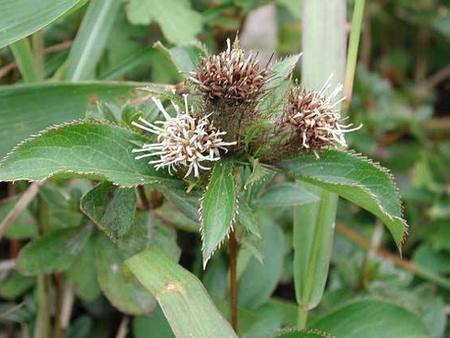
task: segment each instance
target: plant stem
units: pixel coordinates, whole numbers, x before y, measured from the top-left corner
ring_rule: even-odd
[[[149,200],[147,197],[144,186],[141,185],[137,187],[138,193],[144,210],[149,210],[151,209],[151,205]]]
[[[343,109],[346,111],[349,107],[351,102],[354,78],[356,68],[360,37],[361,28],[364,11],[365,0],[356,0],[355,2],[353,14],[347,58],[346,70],[344,84],[344,95],[346,98],[343,105]]]
[[[229,258],[230,280],[230,303],[231,325],[235,332],[237,332],[238,324],[238,319],[237,296],[237,241],[234,229],[230,233],[228,245],[229,245]]]
[[[39,81],[39,74],[36,68],[35,62],[34,62],[30,44],[28,39],[25,38],[10,45],[11,50],[14,56],[16,63],[17,64],[24,81],[28,83],[33,82]]]
[[[305,329],[306,327],[308,315],[309,311],[307,307],[301,305],[297,307],[298,310],[297,315],[298,313],[297,322],[297,326],[299,330]]]

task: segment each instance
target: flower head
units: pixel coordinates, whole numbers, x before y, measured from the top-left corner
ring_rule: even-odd
[[[192,171],[196,177],[200,175],[200,169],[207,170],[211,169],[202,162],[209,161],[213,162],[220,160],[220,150],[227,152],[227,147],[235,144],[235,142],[224,142],[223,137],[226,133],[215,128],[209,120],[207,116],[202,118],[194,117],[190,112],[187,100],[187,95],[184,95],[185,107],[184,111],[180,110],[179,106],[172,101],[172,104],[176,112],[176,117],[170,116],[163,106],[159,99],[153,98],[152,99],[165,118],[165,121],[158,121],[151,123],[140,117],[139,122],[132,122],[133,125],[141,129],[157,135],[157,143],[144,144],[141,148],[131,150],[134,153],[144,153],[136,157],[137,160],[149,157],[159,157],[158,159],[150,160],[148,164],[154,164],[156,170],[164,167],[168,167],[170,173],[181,168],[187,169],[186,178]],[[191,113],[193,109],[191,105]]]
[[[353,129],[353,124],[342,124],[342,122],[348,118],[343,119],[337,107],[345,98],[339,95],[342,90],[342,85],[338,85],[329,95],[325,95],[330,90],[331,75],[319,91],[308,91],[303,88],[293,88],[290,93],[288,100],[288,107],[284,115],[282,122],[283,126],[288,126],[293,129],[297,139],[303,148],[312,151],[317,155],[317,151],[325,147],[348,147],[345,138],[345,134],[359,129],[361,125]]]
[[[199,91],[207,103],[213,103],[222,100],[230,104],[238,105],[247,103],[256,103],[257,99],[263,91],[263,85],[265,81],[265,70],[260,67],[254,54],[245,55],[244,51],[239,46],[239,42],[237,38],[232,47],[230,39],[227,39],[227,50],[216,55],[201,59],[199,68],[195,71],[191,72],[188,80],[196,85]]]

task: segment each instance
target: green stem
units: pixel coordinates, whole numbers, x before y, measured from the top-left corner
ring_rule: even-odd
[[[9,45],[13,54],[17,65],[23,78],[24,82],[30,83],[39,81],[40,77],[35,64],[33,60],[33,56],[30,45],[29,40],[26,38]]]
[[[32,35],[32,50],[34,65],[35,70],[39,80],[43,80],[44,78],[44,59],[45,61],[44,52],[44,32],[45,31],[42,30],[38,31]]]
[[[297,315],[298,313],[297,322],[297,326],[299,330],[305,329],[306,327],[308,315],[309,311],[307,305],[306,307],[304,306],[299,305],[297,308],[298,310]]]
[[[355,2],[353,14],[347,58],[346,70],[344,84],[344,94],[346,98],[343,109],[347,110],[349,106],[352,98],[352,94],[354,78],[356,68],[359,45],[361,28],[363,17],[364,10],[365,0],[356,0]]]

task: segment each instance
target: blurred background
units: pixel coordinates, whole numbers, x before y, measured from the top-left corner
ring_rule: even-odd
[[[362,129],[348,136],[351,148],[372,158],[391,170],[399,184],[405,212],[410,228],[403,250],[403,262],[398,256],[393,242],[379,223],[367,213],[341,200],[330,276],[324,300],[317,311],[321,313],[334,304],[370,293],[398,301],[421,315],[434,338],[450,337],[447,321],[450,309],[450,260],[450,0],[366,0],[353,97],[348,113],[353,122],[365,125]],[[289,0],[264,1],[238,0],[194,0],[185,2],[184,10],[174,9],[170,1],[157,1],[158,5],[145,5],[156,1],[130,0],[118,11],[97,66],[90,75],[90,79],[139,81],[176,84],[183,80],[162,48],[152,48],[158,40],[168,47],[192,42],[194,36],[211,51],[220,51],[226,47],[226,38],[239,35],[244,48],[258,51],[262,63],[267,62],[273,53],[278,58],[301,51],[301,1]],[[5,329],[0,331],[0,337],[8,337],[22,324],[34,318],[31,283],[21,279],[20,288],[15,288],[2,279],[10,269],[7,263],[16,256],[22,246],[32,234],[26,231],[27,219],[22,217],[21,224],[14,227],[1,242],[0,283],[0,323]],[[45,58],[43,62],[44,77],[54,82],[62,78],[66,58],[86,10],[84,6],[61,18],[41,32]],[[101,298],[93,303],[78,302],[73,316],[75,328],[70,331],[70,337],[107,337],[117,330],[117,325],[110,326],[111,319],[119,319],[121,314]],[[221,263],[213,263],[205,275],[199,267],[199,239],[197,235],[185,233],[178,240],[182,249],[181,264],[201,276],[210,294],[220,296],[222,292],[212,271],[221,268]],[[0,85],[20,84],[22,79],[9,48],[2,48],[0,52]],[[295,299],[291,278],[290,264],[285,265],[273,293],[282,305]],[[0,219],[4,218],[14,203],[14,195],[24,189],[23,185],[0,184]],[[135,321],[130,336],[146,337],[146,321]],[[285,260],[291,259],[289,227],[284,227]],[[11,301],[27,304],[16,311],[6,311]],[[280,211],[279,220],[287,223],[290,216]],[[179,32],[184,28],[183,20],[189,22],[190,31]],[[354,1],[348,1],[349,19]],[[294,75],[301,79],[300,66]],[[1,129],[9,127],[0,121]]]

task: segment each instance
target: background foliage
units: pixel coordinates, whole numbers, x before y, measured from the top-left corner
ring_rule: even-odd
[[[448,325],[450,276],[450,135],[449,104],[450,2],[434,0],[370,0],[366,2],[353,97],[349,111],[352,121],[364,123],[364,128],[349,136],[350,147],[375,159],[392,170],[399,185],[410,230],[399,259],[395,242],[371,214],[343,200],[339,201],[330,270],[322,302],[310,314],[310,333],[300,334],[278,329],[296,326],[297,311],[293,279],[292,208],[304,203],[314,188],[273,178],[258,165],[248,180],[269,176],[263,183],[253,184],[240,201],[239,223],[247,230],[242,236],[238,261],[239,337],[324,337],[323,331],[337,337],[450,337]],[[125,337],[168,337],[189,335],[188,327],[196,332],[218,332],[226,337],[228,327],[214,307],[228,317],[227,250],[218,250],[203,271],[198,212],[198,197],[178,189],[177,182],[161,172],[148,171],[148,167],[113,145],[121,140],[143,141],[123,128],[86,122],[64,135],[64,127],[47,132],[36,142],[44,157],[53,159],[54,171],[63,171],[62,164],[72,161],[78,174],[87,174],[92,181],[81,179],[64,180],[59,174],[39,187],[23,182],[1,184],[0,221],[4,220],[14,207],[32,199],[0,240],[0,334],[9,337],[31,336],[38,331],[41,337]],[[191,71],[205,47],[214,51],[224,49],[226,39],[240,31],[243,44],[281,57],[301,52],[301,7],[296,1],[188,0],[167,1],[151,0],[91,0],[52,1],[4,0],[0,5],[0,156],[5,156],[16,144],[48,127],[89,116],[127,125],[139,112],[150,119],[157,114],[146,93],[135,89],[147,82],[155,93],[171,88],[183,79],[176,69]],[[0,169],[0,181],[14,173],[16,179],[45,179],[49,169],[42,166],[38,155],[24,163],[19,156],[26,156],[29,143],[11,156],[22,161]],[[189,284],[186,294],[198,297],[198,309],[161,289],[175,277]],[[262,16],[276,38],[259,40],[252,33],[251,24],[263,4],[272,16]],[[165,187],[145,191],[150,200],[137,199],[134,185],[163,182]],[[314,170],[305,174],[299,161],[282,165],[315,184]],[[134,255],[155,243],[165,251]],[[212,317],[210,322],[193,324],[202,310]],[[100,150],[96,158],[83,157],[90,146]],[[123,187],[119,188],[108,183],[92,184],[103,177]],[[216,170],[216,176],[226,176],[227,164]],[[212,236],[208,250],[213,252],[218,240]],[[94,168],[101,167],[101,175],[91,175]],[[211,214],[210,219],[223,219],[221,215]],[[137,210],[123,208],[137,203]],[[201,282],[213,301],[205,296]],[[353,2],[348,1],[349,19]],[[178,260],[185,270],[172,263]],[[144,288],[159,296],[152,297]],[[381,190],[379,200],[386,200]]]

